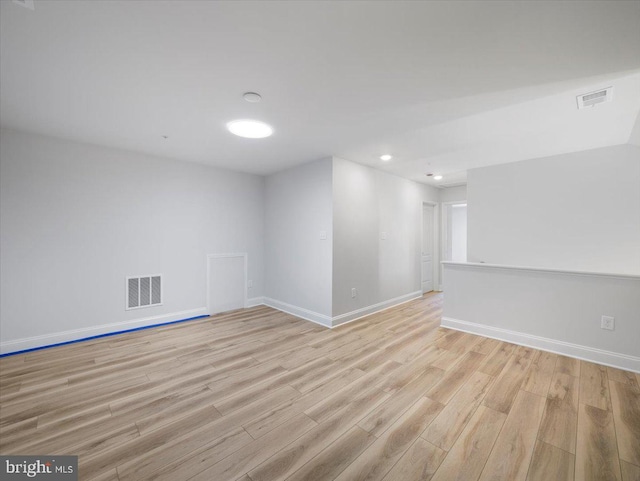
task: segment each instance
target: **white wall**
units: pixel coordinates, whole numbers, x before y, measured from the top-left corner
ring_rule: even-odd
[[[1,314],[2,352],[8,352],[206,314],[206,254],[248,253],[248,279],[254,282],[248,294],[251,304],[264,300],[269,305],[330,326],[411,297],[420,291],[421,210],[423,201],[438,202],[438,190],[344,160],[328,158],[263,178],[193,164],[3,129],[1,136],[1,222],[2,246],[1,279]],[[163,273],[164,305],[133,311],[124,310],[125,276]],[[351,299],[351,287],[358,288],[358,297]]]
[[[444,203],[445,202],[463,201],[467,199],[467,185],[460,185],[462,186],[451,187],[439,189],[439,201]]]
[[[564,354],[640,372],[640,277],[608,276],[494,267],[489,265],[445,264],[445,299],[442,326],[449,327]],[[615,317],[615,329],[611,331],[601,329],[601,315]]]
[[[629,138],[628,143],[640,147],[640,112],[639,112]]]
[[[265,245],[266,272],[265,277],[267,304],[326,325],[331,325],[332,281],[332,159],[328,158],[274,174],[266,178]],[[326,233],[326,239],[321,239],[321,232]]]
[[[263,178],[214,168],[2,129],[0,145],[1,320],[2,350],[11,351],[154,323],[206,314],[206,255],[211,253],[248,252],[248,278],[254,281],[249,297],[263,296]],[[164,274],[164,305],[125,312],[125,275]],[[35,336],[44,337],[17,342]]]
[[[333,165],[333,308],[334,324],[365,314],[371,307],[421,293],[420,251],[422,203],[426,201],[438,202],[438,189],[394,176],[350,161],[334,158]],[[352,299],[351,288],[357,288],[357,296]],[[386,239],[382,239],[382,232],[386,232]],[[438,253],[438,245],[434,250]]]
[[[640,274],[640,147],[629,145],[611,147],[471,170],[468,174],[468,258],[470,262],[482,261],[487,263],[620,273]]]

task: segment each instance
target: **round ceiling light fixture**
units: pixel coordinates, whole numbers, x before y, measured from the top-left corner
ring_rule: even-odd
[[[243,96],[244,100],[251,103],[257,103],[261,101],[261,95],[255,92],[247,92],[243,94]]]
[[[440,180],[442,180],[443,176],[441,175],[437,175],[433,176],[433,179],[437,181]]]
[[[380,159],[383,161],[389,161],[393,158],[392,155],[386,154],[382,155],[381,154]]]
[[[235,120],[227,123],[227,129],[232,133],[238,136],[246,138],[252,138],[256,139],[270,137],[273,133],[273,128],[269,125],[263,122],[255,120],[243,119],[241,120]]]

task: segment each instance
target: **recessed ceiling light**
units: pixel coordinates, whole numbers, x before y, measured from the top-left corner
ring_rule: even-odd
[[[244,100],[251,103],[256,103],[261,101],[261,95],[255,92],[247,92],[243,94],[243,96]]]
[[[255,120],[235,120],[226,124],[229,131],[238,136],[248,138],[263,138],[271,136],[273,133],[273,128],[267,124],[263,122]]]
[[[385,154],[379,157],[383,161],[388,161],[392,159],[392,156],[388,154]]]
[[[441,175],[437,175],[433,176],[434,180],[442,180],[443,176]]]

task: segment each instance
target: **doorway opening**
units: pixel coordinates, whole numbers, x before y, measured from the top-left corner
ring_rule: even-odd
[[[434,291],[436,287],[436,273],[434,267],[436,265],[435,254],[435,224],[436,212],[434,204],[423,203],[422,216],[422,231],[421,254],[421,289],[423,294],[429,292]]]
[[[442,259],[445,261],[462,262],[467,262],[467,204],[465,200],[458,202],[450,202],[443,204],[442,211],[442,247]]]
[[[467,258],[467,203],[461,204],[453,204],[448,206],[449,213],[448,218],[449,220],[447,232],[447,246],[446,260],[458,262],[466,262]]]

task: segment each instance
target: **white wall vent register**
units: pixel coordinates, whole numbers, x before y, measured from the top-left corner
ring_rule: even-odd
[[[146,275],[148,276],[130,277],[126,277],[126,310],[154,306],[162,304],[162,284],[161,275]]]
[[[592,107],[595,105],[606,102],[611,101],[613,97],[613,87],[607,87],[607,88],[592,92],[583,94],[577,96],[577,103],[578,109],[582,109],[588,107]]]

